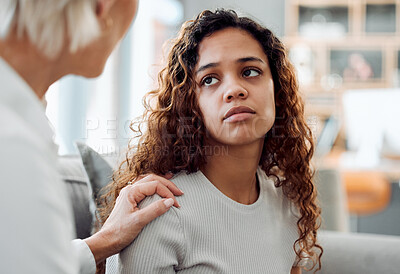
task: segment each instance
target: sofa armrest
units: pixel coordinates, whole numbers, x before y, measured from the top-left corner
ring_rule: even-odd
[[[347,233],[322,231],[319,236],[319,240],[324,250],[322,258],[322,270],[317,273],[330,274],[335,274],[339,273],[348,274],[370,274],[383,273],[388,274],[393,273],[399,273],[400,267],[400,237],[374,234],[358,233]],[[314,273],[312,272],[302,271],[305,273]]]

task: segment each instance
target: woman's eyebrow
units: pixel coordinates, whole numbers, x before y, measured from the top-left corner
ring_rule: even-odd
[[[266,63],[262,60],[263,59],[256,57],[250,56],[248,57],[244,57],[237,60],[236,59],[236,63],[243,63],[253,61],[260,62],[264,64]],[[200,73],[200,72],[210,68],[218,67],[217,66],[221,64],[218,62],[216,63],[211,63],[201,66],[196,72],[196,74]]]
[[[204,65],[199,68],[196,72],[196,74],[209,68],[217,67],[220,63],[211,63]]]
[[[238,59],[236,62],[239,63],[243,63],[253,61],[260,62],[265,64],[265,63],[261,58],[250,56],[251,57],[246,57]]]

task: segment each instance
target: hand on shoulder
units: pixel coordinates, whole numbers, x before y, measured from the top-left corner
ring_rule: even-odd
[[[168,174],[165,178],[161,176],[150,174],[133,183],[128,185],[122,189],[116,201],[116,203],[110,215],[99,232],[84,240],[91,249],[97,263],[103,262],[106,258],[119,252],[133,241],[143,228],[147,224],[157,217],[167,212],[172,206],[180,207],[174,195],[181,195],[184,193],[177,188],[175,184],[168,180],[172,177]],[[141,210],[138,205],[145,197],[157,194],[164,198],[153,202]]]

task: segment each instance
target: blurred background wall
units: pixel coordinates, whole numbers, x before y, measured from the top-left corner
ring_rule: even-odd
[[[228,9],[233,9],[253,18],[260,22],[272,30],[276,35],[280,36],[284,35],[285,23],[285,1],[277,0],[279,1],[267,0],[264,1],[254,0],[243,1],[239,0],[209,0],[199,1],[181,0],[184,8],[184,18],[192,18],[205,9],[209,9],[211,10],[222,7]]]

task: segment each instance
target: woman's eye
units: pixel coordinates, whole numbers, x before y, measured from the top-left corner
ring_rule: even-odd
[[[244,71],[243,74],[246,77],[254,77],[260,75],[260,72],[254,69],[248,69]]]
[[[217,78],[213,77],[207,77],[203,80],[202,84],[206,86],[211,86],[215,84],[219,81]]]

